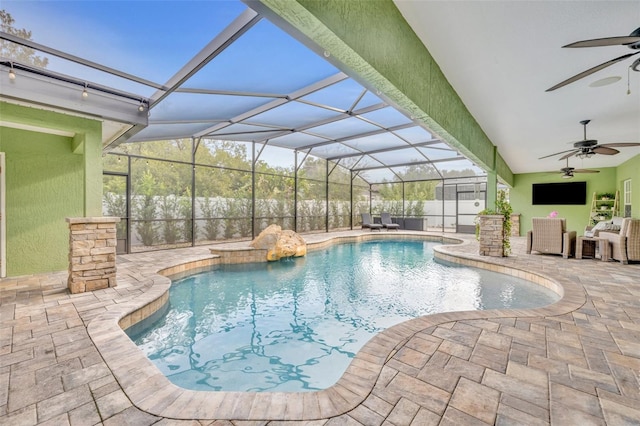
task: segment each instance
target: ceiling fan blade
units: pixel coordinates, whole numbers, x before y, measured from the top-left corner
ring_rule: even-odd
[[[581,151],[579,150],[571,150],[573,151],[569,153],[564,155],[565,156],[560,157],[559,160],[563,160],[567,159]]]
[[[574,168],[573,173],[597,173],[601,172],[599,170],[583,169],[575,169]]]
[[[598,154],[609,155],[614,155],[619,153],[620,151],[617,150],[613,148],[605,147],[600,145],[592,148],[592,151]]]
[[[600,147],[606,147],[610,148],[617,147],[627,147],[640,146],[640,143],[608,143],[606,144],[602,144],[597,146]]]
[[[619,36],[615,37],[611,37],[595,39],[579,41],[562,46],[564,48],[574,48],[595,47],[632,44],[640,41],[640,37],[636,36]]]
[[[578,151],[579,150],[573,149],[569,150],[567,150],[559,152],[545,156],[539,158],[539,159],[543,159],[558,155],[563,154],[569,152],[574,152],[574,153]]]
[[[546,90],[547,93],[574,82],[585,77],[605,68],[630,57],[640,53],[639,51],[634,53],[630,53],[608,61],[596,66],[591,68],[565,80]]]

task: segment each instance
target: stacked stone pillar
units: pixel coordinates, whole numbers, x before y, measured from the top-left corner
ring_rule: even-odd
[[[511,217],[511,236],[520,236],[520,214],[512,214]]]
[[[479,215],[479,254],[484,256],[503,257],[504,255],[504,250],[503,237],[504,227],[503,223],[504,219],[504,215]]]
[[[121,219],[116,217],[82,217],[80,218],[67,218],[66,220],[69,225],[69,265],[68,288],[71,293],[79,293],[112,287],[116,287],[116,225]]]

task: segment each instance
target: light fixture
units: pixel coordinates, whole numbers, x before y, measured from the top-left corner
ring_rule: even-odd
[[[85,83],[84,88],[82,93],[82,97],[86,99],[89,95],[87,89],[88,86],[87,83]]]
[[[595,155],[595,152],[594,152],[590,150],[588,151],[583,151],[576,154],[576,158],[577,157],[581,159],[590,158]]]
[[[138,107],[138,111],[140,112],[143,112],[145,108],[145,106],[143,101],[141,98],[140,103]]]
[[[599,80],[593,82],[589,84],[589,87],[600,87],[613,84],[619,81],[623,77],[617,76],[611,76],[609,77],[603,78]]]
[[[16,75],[14,71],[13,64],[13,62],[10,62],[9,78],[10,80],[14,80],[16,79]]]
[[[327,58],[331,57],[330,56],[330,52],[325,50],[324,52],[324,56]]]

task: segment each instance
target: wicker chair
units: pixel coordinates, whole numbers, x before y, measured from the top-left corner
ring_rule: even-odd
[[[625,218],[622,222],[620,231],[615,233],[613,232],[600,231],[599,238],[606,238],[611,244],[611,257],[616,260],[620,261],[621,263],[626,264],[630,261],[640,261],[640,219]]]
[[[527,232],[527,242],[526,251],[528,255],[533,251],[545,254],[560,254],[565,258],[572,256],[575,251],[576,237],[576,231],[566,231],[565,218],[532,218],[532,230]]]

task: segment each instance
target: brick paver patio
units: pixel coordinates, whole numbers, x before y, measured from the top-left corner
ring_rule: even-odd
[[[465,240],[465,244],[441,247],[440,256],[462,258],[466,263],[489,262],[494,270],[504,270],[548,284],[558,283],[564,290],[564,298],[553,306],[527,311],[484,311],[438,314],[405,322],[374,337],[360,352],[341,380],[328,390],[301,394],[204,392],[183,391],[165,382],[116,327],[118,318],[140,300],[157,297],[167,285],[167,279],[154,273],[163,267],[211,257],[207,247],[118,256],[118,287],[72,295],[66,289],[66,272],[5,279],[0,282],[0,425],[125,425],[228,425],[247,426],[293,424],[318,425],[484,425],[488,424],[557,425],[640,425],[640,265],[570,259],[551,255],[525,254],[523,237],[513,238],[514,255],[504,258],[479,257],[477,244],[471,236],[449,235]],[[308,241],[328,238],[328,233],[305,236]],[[360,230],[329,235],[359,235]]]

